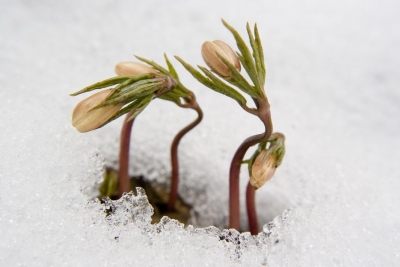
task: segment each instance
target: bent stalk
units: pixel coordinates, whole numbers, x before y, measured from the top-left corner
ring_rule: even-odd
[[[271,118],[270,107],[267,99],[263,98],[259,104],[256,100],[257,109],[257,115],[263,123],[265,128],[265,132],[264,133],[252,136],[243,141],[242,143],[236,151],[233,158],[231,162],[230,170],[229,187],[229,209],[230,213],[229,222],[229,227],[234,229],[240,230],[240,209],[239,186],[240,172],[241,162],[243,161],[245,154],[250,147],[261,142],[264,142],[268,140],[272,132],[273,128]]]
[[[182,107],[194,109],[197,112],[198,116],[195,121],[194,121],[181,130],[175,137],[172,143],[171,148],[171,164],[172,168],[171,173],[171,183],[170,194],[168,203],[167,207],[169,211],[174,211],[176,201],[178,196],[179,174],[178,148],[179,143],[183,136],[195,127],[200,123],[203,117],[203,113],[196,100],[193,93],[190,98],[187,99],[188,101],[187,105],[182,105]]]

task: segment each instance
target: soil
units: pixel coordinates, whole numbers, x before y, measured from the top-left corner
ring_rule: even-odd
[[[191,206],[183,202],[179,195],[175,205],[175,209],[172,211],[168,211],[167,206],[168,201],[169,197],[167,190],[169,190],[165,184],[158,184],[160,183],[146,181],[142,175],[138,177],[131,177],[131,189],[135,192],[135,187],[142,187],[146,192],[149,202],[152,206],[154,210],[154,213],[152,217],[152,223],[158,223],[163,216],[167,216],[180,222],[186,224],[190,216]],[[103,183],[100,188],[100,194],[99,199],[107,196],[114,200],[118,199],[117,184],[117,171],[110,169],[106,169],[106,176]]]

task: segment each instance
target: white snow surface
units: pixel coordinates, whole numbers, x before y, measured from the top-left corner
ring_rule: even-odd
[[[400,266],[400,189],[398,162],[400,158],[400,33],[399,2],[387,0],[226,1],[21,1],[1,1],[0,32],[0,100],[0,266],[372,266]],[[262,131],[262,124],[254,117],[244,112],[234,101],[201,86],[174,60],[183,83],[194,91],[205,114],[202,124],[186,136],[180,145],[181,179],[179,190],[184,200],[195,206],[191,226],[187,227],[165,217],[160,224],[150,224],[152,210],[142,189],[117,201],[107,201],[104,205],[94,200],[105,166],[117,166],[119,131],[122,123],[120,119],[97,131],[81,135],[70,124],[72,109],[84,96],[72,98],[69,94],[97,81],[114,76],[113,69],[116,62],[133,60],[135,54],[163,63],[163,53],[180,56],[193,65],[204,65],[199,49],[203,41],[221,39],[234,46],[233,38],[220,22],[221,17],[245,36],[245,22],[257,22],[263,42],[268,71],[266,89],[271,105],[274,129],[286,135],[287,153],[274,178],[257,192],[257,207],[262,228],[256,237],[227,230],[228,202],[228,171],[231,158],[242,139]],[[195,118],[195,113],[156,99],[136,120],[133,130],[131,150],[131,173],[144,175],[147,179],[169,184],[169,147],[175,132]],[[243,167],[241,178],[241,208],[243,229],[247,228],[244,203],[244,192],[248,177],[247,169]]]

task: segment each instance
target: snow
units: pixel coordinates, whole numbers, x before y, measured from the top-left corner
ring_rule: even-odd
[[[1,3],[3,14],[0,18],[0,80],[2,84],[0,114],[0,266],[333,266],[400,266],[400,215],[396,211],[399,205],[400,113],[400,35],[397,28],[399,3],[395,1],[254,1],[250,3],[219,1],[147,1],[143,3],[128,1],[40,1],[30,2],[21,0]],[[186,227],[165,217],[160,224],[149,224],[151,210],[144,192],[140,190],[118,201],[102,204],[93,200],[105,166],[116,166],[121,119],[97,131],[80,135],[70,124],[72,109],[83,96],[73,98],[68,95],[94,82],[113,76],[113,68],[117,62],[131,60],[135,54],[161,62],[165,51],[169,56],[178,55],[193,65],[202,64],[200,46],[204,40],[221,39],[234,46],[233,38],[220,22],[221,17],[245,35],[245,22],[257,22],[263,42],[268,70],[266,91],[271,102],[274,128],[286,135],[286,155],[274,178],[256,193],[260,222],[265,225],[257,237],[223,229],[227,227],[228,169],[232,154],[243,139],[262,130],[261,122],[242,111],[235,102],[201,86],[174,60],[184,84],[195,92],[205,114],[203,123],[183,139],[180,148],[182,182],[179,189],[184,199],[194,206],[193,226]],[[133,128],[131,174],[143,174],[147,179],[169,183],[169,145],[178,130],[195,118],[195,114],[157,99],[138,118]],[[242,226],[247,227],[243,198],[248,177],[247,170],[242,168]]]

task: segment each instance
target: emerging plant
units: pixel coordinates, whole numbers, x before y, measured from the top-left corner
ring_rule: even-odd
[[[171,146],[171,163],[172,167],[170,196],[168,204],[168,209],[173,210],[176,202],[179,179],[178,146],[180,141],[184,135],[201,122],[203,115],[202,111],[197,102],[194,94],[180,83],[177,73],[166,56],[164,56],[169,70],[162,67],[154,62],[138,57],[137,58],[149,64],[150,66],[144,64],[132,62],[125,62],[117,64],[115,71],[119,76],[94,84],[79,91],[73,94],[73,96],[94,90],[101,89],[116,85],[114,89],[107,89],[97,93],[83,100],[75,107],[72,118],[72,123],[79,132],[87,132],[101,127],[115,119],[127,113],[121,132],[118,181],[118,189],[119,195],[130,191],[129,172],[129,150],[131,131],[134,120],[154,98],[158,97],[165,100],[171,101],[183,108],[190,108],[195,110],[198,114],[198,118],[179,132],[174,139]],[[106,176],[106,181],[111,187],[115,186],[115,178]],[[113,191],[108,188],[103,186],[102,191],[108,194]]]
[[[265,129],[263,133],[252,136],[243,141],[235,153],[232,160],[230,168],[229,189],[229,209],[230,213],[229,224],[230,228],[240,229],[239,183],[239,177],[241,164],[249,162],[249,171],[252,177],[246,192],[247,205],[250,230],[252,234],[257,234],[258,228],[254,198],[255,194],[255,190],[272,177],[274,169],[279,166],[283,156],[284,147],[284,138],[282,134],[275,134],[271,136],[273,129],[271,118],[270,105],[264,90],[266,71],[262,46],[257,27],[257,25],[254,26],[254,35],[250,28],[249,24],[247,24],[247,31],[252,51],[248,47],[237,31],[223,20],[222,21],[226,28],[233,34],[240,52],[236,53],[226,44],[221,41],[205,42],[202,47],[202,55],[204,60],[211,70],[198,66],[203,73],[200,72],[180,58],[176,57],[189,72],[201,83],[207,87],[215,91],[223,94],[235,100],[247,112],[258,117],[264,125]],[[243,161],[246,151],[252,146],[258,144],[260,151],[255,154],[250,161]],[[246,98],[230,85],[234,86],[250,97],[254,101],[256,108],[251,108],[247,106]],[[251,85],[240,73],[241,67],[241,63],[253,83]],[[274,164],[271,157],[278,158]],[[267,143],[270,143],[269,149],[266,148]],[[211,72],[215,73],[221,78],[219,78]],[[257,156],[261,156],[260,160]]]
[[[173,78],[177,81],[177,85],[174,90],[160,96],[161,99],[167,100],[173,102],[180,107],[192,109],[196,111],[198,116],[195,120],[180,131],[177,134],[173,140],[170,153],[171,157],[171,181],[170,194],[167,207],[169,211],[173,211],[178,196],[179,174],[178,146],[183,136],[199,124],[203,117],[203,113],[196,100],[194,93],[185,87],[180,81],[177,73],[173,66],[165,54],[164,53],[165,60],[168,67],[168,70],[159,65],[153,61],[148,60],[138,56],[135,57],[149,65],[146,65],[135,62],[123,62],[116,65],[116,73],[119,75],[133,75],[138,74],[141,72],[150,72],[163,74]],[[125,159],[130,155],[124,155]],[[121,152],[122,150],[122,144],[121,146]]]
[[[258,117],[264,125],[265,132],[246,138],[235,152],[230,166],[229,179],[229,227],[240,230],[239,181],[240,169],[242,164],[248,164],[250,178],[246,191],[246,203],[250,232],[255,235],[258,231],[258,226],[255,202],[255,191],[270,180],[281,163],[285,152],[284,135],[280,133],[273,133],[273,128],[269,102],[264,90],[266,73],[263,50],[256,24],[252,33],[248,22],[247,29],[251,50],[235,29],[222,20],[223,24],[234,35],[239,51],[235,53],[231,47],[222,41],[208,41],[203,44],[201,50],[203,58],[211,71],[199,65],[200,72],[177,56],[176,58],[200,83],[213,90],[234,99],[247,112]],[[178,132],[171,145],[171,163],[172,167],[170,196],[168,204],[168,210],[173,211],[177,197],[177,191],[179,180],[178,145],[183,136],[202,121],[203,114],[193,93],[181,84],[176,71],[166,56],[164,55],[168,69],[164,68],[153,61],[136,56],[141,61],[148,64],[133,62],[122,62],[117,65],[115,70],[118,76],[92,85],[83,89],[71,95],[76,95],[98,89],[102,89],[117,85],[111,89],[106,89],[93,95],[82,101],[77,105],[73,113],[72,124],[81,132],[87,132],[101,127],[124,114],[128,113],[122,128],[119,159],[118,190],[119,194],[130,191],[130,186],[128,170],[129,158],[129,149],[131,130],[134,120],[155,97],[170,101],[183,108],[189,108],[195,110],[198,116],[194,121]],[[109,173],[105,180],[106,185],[102,187],[100,191],[110,194],[110,188],[115,186],[117,178],[113,173]],[[258,144],[258,148],[248,160],[243,160],[248,148]],[[250,98],[255,103],[255,108],[249,107],[246,99],[235,87]],[[251,83],[240,73],[242,65],[250,78]]]

